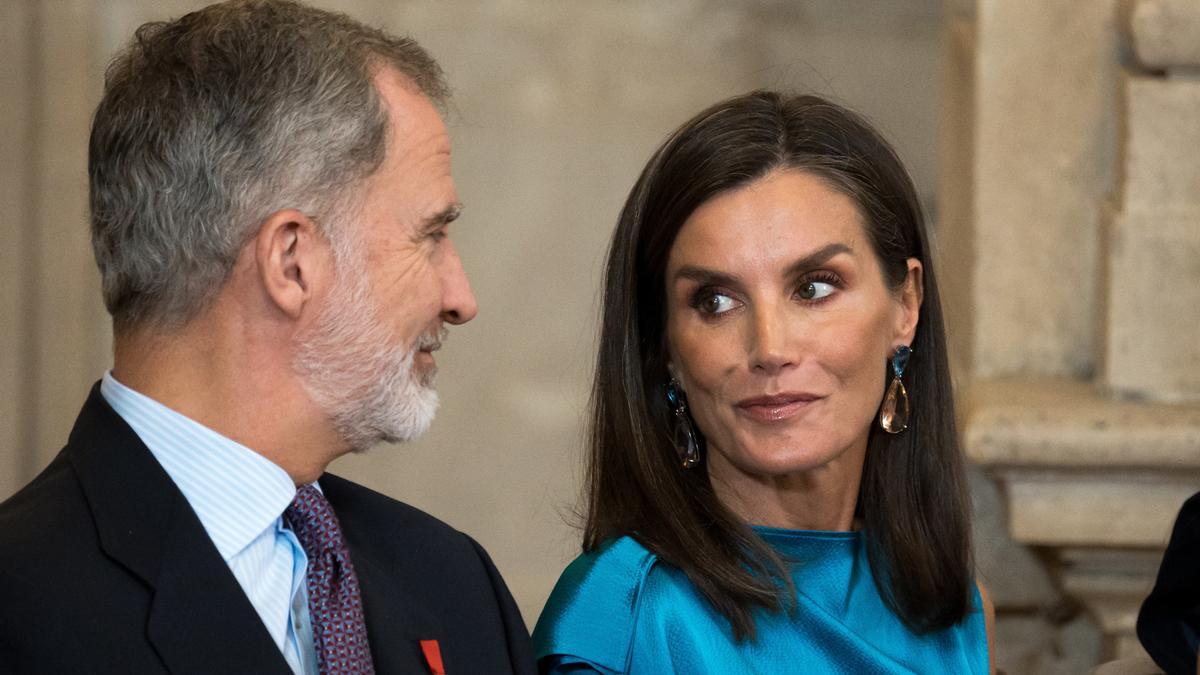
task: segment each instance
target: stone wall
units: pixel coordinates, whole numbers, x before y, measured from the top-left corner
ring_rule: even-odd
[[[1022,572],[1040,589],[1048,579],[1053,589],[1030,608],[1025,583],[1006,579],[996,591],[1001,643],[996,651],[1009,672],[1082,672],[1100,660],[1140,655],[1133,631],[1137,609],[1148,592],[1177,509],[1200,485],[1200,341],[1200,204],[1200,83],[1195,78],[1200,61],[1200,6],[1190,0],[1094,1],[980,0],[975,4],[948,3],[955,17],[947,34],[966,64],[947,90],[948,101],[960,101],[958,120],[944,128],[949,168],[941,195],[961,221],[942,224],[956,232],[945,255],[972,261],[958,266],[951,324],[967,331],[956,338],[971,356],[959,361],[966,449],[1000,487],[1005,525],[1013,540],[1035,554],[1043,569]],[[1004,641],[1019,625],[1042,637],[1009,647]]]

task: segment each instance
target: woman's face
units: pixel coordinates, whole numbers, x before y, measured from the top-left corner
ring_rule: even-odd
[[[681,384],[694,419],[707,439],[709,472],[714,481],[742,483],[810,471],[836,463],[861,468],[869,431],[885,388],[885,365],[896,347],[912,341],[920,306],[921,265],[910,258],[906,283],[898,290],[887,285],[855,202],[814,175],[794,170],[779,170],[735,191],[720,194],[700,206],[683,225],[670,249],[666,271],[667,333],[671,372]]]

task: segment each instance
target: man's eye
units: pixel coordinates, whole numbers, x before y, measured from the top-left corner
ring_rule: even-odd
[[[702,314],[711,315],[718,315],[733,309],[737,302],[731,297],[723,293],[711,292],[699,297],[696,306]]]
[[[797,291],[797,295],[802,299],[808,301],[821,299],[833,293],[836,287],[830,283],[818,281],[808,281],[802,283]]]

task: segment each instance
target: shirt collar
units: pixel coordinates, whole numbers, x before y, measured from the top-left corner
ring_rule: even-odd
[[[256,452],[118,382],[109,371],[105,373],[101,385],[101,394],[113,409],[129,424],[184,495],[225,561],[229,561],[265,531],[276,526],[282,513],[295,496],[296,488],[288,474],[280,467]]]

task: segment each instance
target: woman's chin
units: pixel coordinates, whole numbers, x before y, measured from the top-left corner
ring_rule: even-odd
[[[809,443],[802,444],[785,442],[775,445],[741,450],[736,457],[729,457],[723,462],[718,462],[716,466],[727,463],[741,473],[763,477],[780,477],[821,470],[843,455],[843,452]]]

